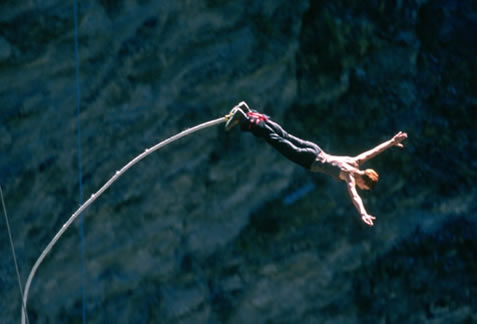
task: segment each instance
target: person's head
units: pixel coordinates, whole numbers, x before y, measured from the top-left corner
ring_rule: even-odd
[[[360,189],[365,190],[370,190],[374,188],[374,187],[377,183],[379,179],[379,175],[378,174],[375,170],[371,169],[367,169],[362,172],[356,177],[356,183]]]

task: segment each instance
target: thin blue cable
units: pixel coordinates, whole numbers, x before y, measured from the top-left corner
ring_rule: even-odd
[[[81,134],[80,111],[80,96],[79,73],[78,37],[77,8],[77,0],[74,0],[74,33],[76,76],[76,102],[77,124],[77,128],[78,130],[77,135],[78,157],[78,168],[79,190],[80,191],[79,198],[79,202],[81,206],[83,203],[83,188],[82,179],[81,156]],[[85,324],[86,322],[85,291],[85,258],[84,235],[84,220],[83,215],[81,215],[80,222],[80,232],[81,266],[81,282],[82,304],[82,323]]]

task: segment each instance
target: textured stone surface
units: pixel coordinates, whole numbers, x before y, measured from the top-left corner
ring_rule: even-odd
[[[125,1],[79,1],[79,75],[81,94],[81,163],[84,198],[88,197],[134,156],[156,143],[184,129],[221,116],[242,99],[270,115],[292,133],[314,141],[329,153],[354,155],[403,130],[410,134],[406,150],[392,149],[368,164],[382,175],[377,191],[362,193],[369,211],[378,217],[373,229],[361,223],[341,183],[302,170],[250,135],[215,127],[181,140],[148,157],[129,171],[84,213],[87,323],[294,323],[423,322],[444,323],[477,321],[476,284],[477,211],[475,181],[477,175],[475,129],[477,105],[476,46],[477,13],[474,1],[280,1]],[[0,7],[0,182],[4,192],[23,281],[39,254],[78,206],[78,119],[76,113],[73,2],[49,1],[2,1]],[[29,309],[31,323],[81,323],[81,279],[80,224],[77,220],[42,264],[30,290]],[[0,317],[5,324],[19,322],[20,300],[6,229],[0,231]]]

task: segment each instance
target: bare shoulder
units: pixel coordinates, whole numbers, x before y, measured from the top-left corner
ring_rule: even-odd
[[[342,171],[340,173],[340,179],[344,181],[347,185],[349,187],[354,187],[356,183],[355,180],[355,178],[352,172]]]
[[[352,162],[351,162],[356,168],[360,168],[361,164],[363,164],[365,161],[363,154],[359,154],[359,155],[352,157],[351,158]]]

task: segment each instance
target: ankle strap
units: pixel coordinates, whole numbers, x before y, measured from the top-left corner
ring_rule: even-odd
[[[261,122],[262,121],[264,122],[269,120],[269,116],[253,111],[249,112],[247,114],[251,123],[252,124],[257,124]]]

